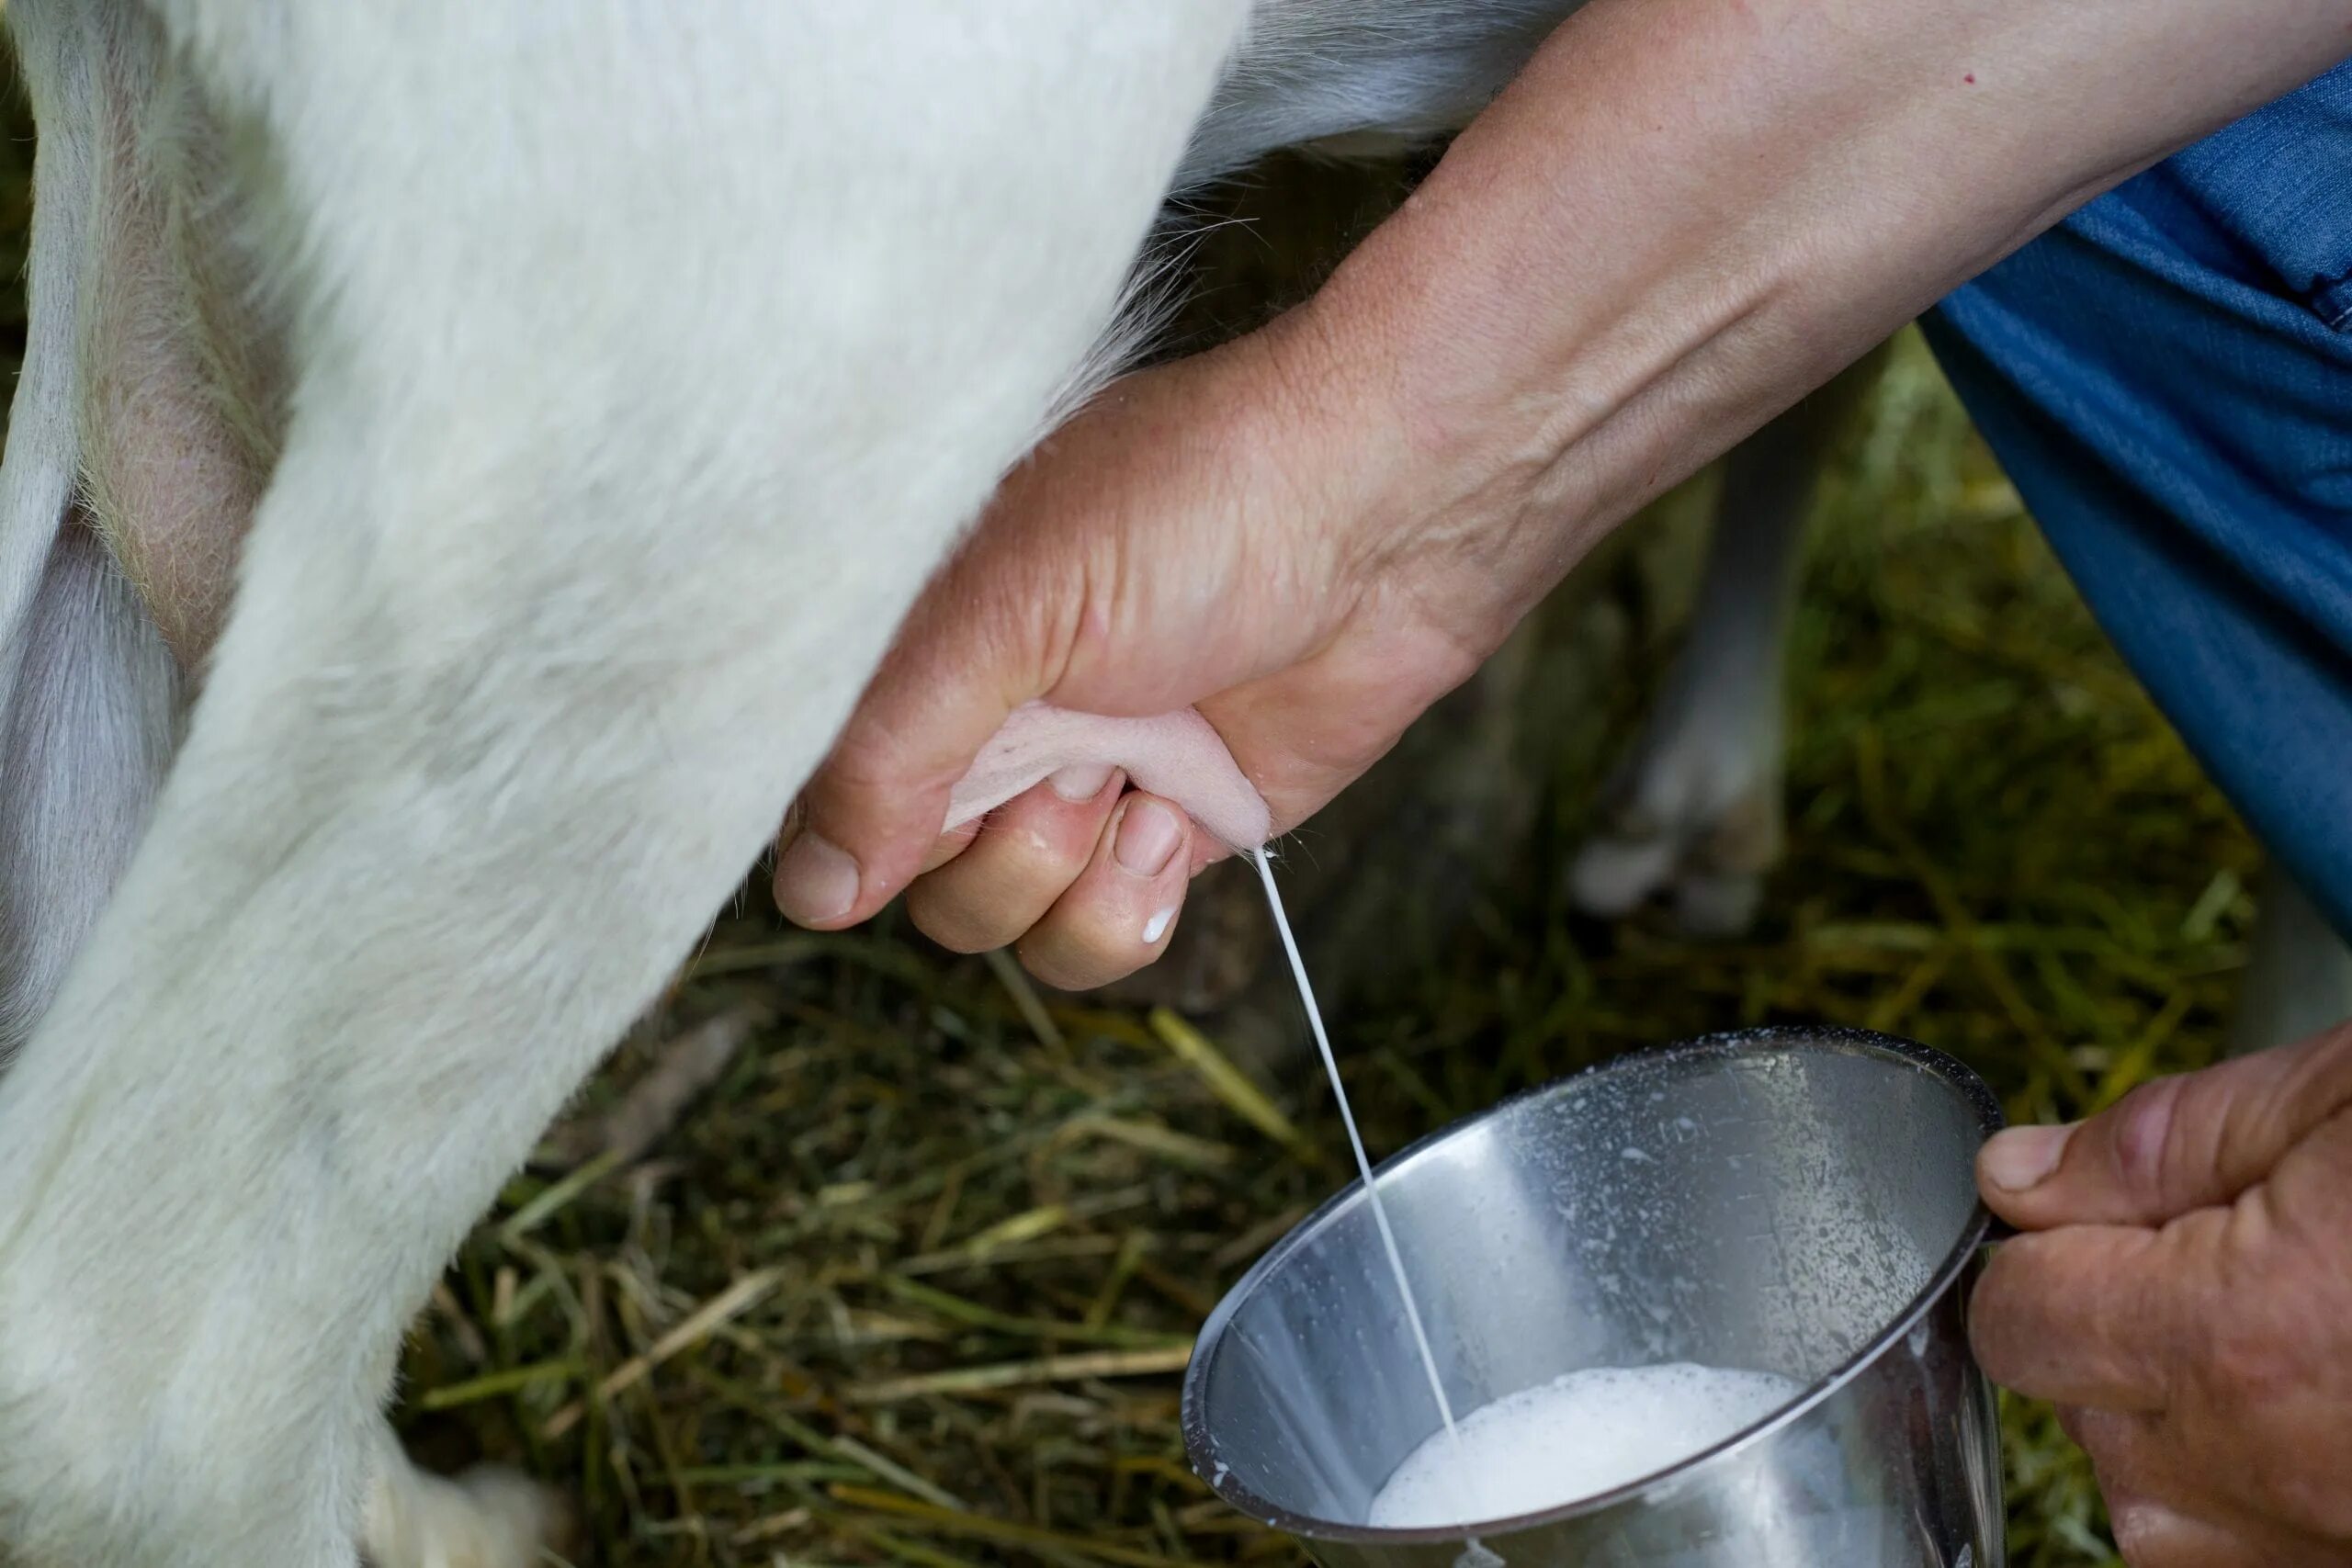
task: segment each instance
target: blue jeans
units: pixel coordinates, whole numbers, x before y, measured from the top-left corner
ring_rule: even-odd
[[[2112,191],[1945,299],[1924,325],[1941,364],[2105,630],[2200,761],[2272,854],[2352,941],[2352,63],[2347,63]]]

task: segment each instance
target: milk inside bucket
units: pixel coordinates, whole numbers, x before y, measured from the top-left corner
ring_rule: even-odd
[[[1773,1029],[1711,1038],[1621,1059],[1504,1102],[1398,1154],[1375,1173],[1458,1433],[1446,1428],[1361,1185],[1346,1188],[1276,1245],[1226,1297],[1201,1335],[1183,1385],[1183,1426],[1192,1465],[1229,1505],[1298,1537],[1327,1568],[1509,1563],[1513,1568],[2000,1568],[2004,1562],[1997,1423],[1991,1389],[1969,1355],[1962,1314],[1990,1221],[1975,1198],[1973,1156],[2002,1121],[1995,1097],[1966,1067],[1928,1048],[1883,1035],[1832,1029]],[[1475,1517],[1487,1497],[1507,1497],[1510,1514]]]

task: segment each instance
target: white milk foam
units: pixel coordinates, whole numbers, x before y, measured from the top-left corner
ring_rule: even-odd
[[[1774,1374],[1671,1363],[1646,1367],[1585,1369],[1477,1408],[1451,1429],[1435,1432],[1399,1464],[1370,1505],[1365,1522],[1378,1528],[1437,1527],[1492,1521],[1559,1506],[1665,1471],[1782,1407],[1802,1393],[1801,1385]]]

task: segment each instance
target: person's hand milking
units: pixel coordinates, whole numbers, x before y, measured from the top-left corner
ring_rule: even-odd
[[[1574,16],[1314,299],[1262,332],[1209,354],[1123,380],[1013,476],[958,561],[934,584],[786,828],[775,886],[787,916],[828,929],[863,920],[903,890],[919,928],[958,951],[1009,945],[1047,983],[1084,987],[1130,972],[1164,948],[1190,874],[1219,852],[1170,802],[1075,766],[966,831],[940,839],[950,788],[1012,709],[1031,698],[1093,713],[1142,716],[1196,704],[1287,830],[1373,763],[1427,705],[1467,676],[1597,537],[2076,203],[2352,50],[2343,0],[2266,0],[2248,10],[2181,0],[2095,0],[2064,8],[2004,0],[1683,8],[1601,0]]]
[[[786,831],[776,879],[779,902],[803,923],[831,927],[865,918],[903,886],[917,926],[945,946],[968,953],[1018,942],[1020,960],[1048,985],[1078,989],[1124,976],[1164,949],[1192,874],[1227,852],[1174,801],[1132,788],[1109,766],[1077,762],[965,829],[939,835],[949,791],[1009,713],[1031,697],[1085,713],[1148,717],[1196,704],[1272,809],[1277,831],[1302,820],[1374,762],[1422,710],[1475,670],[1552,573],[1514,552],[1548,547],[1423,525],[1432,512],[1387,500],[1404,472],[1327,474],[1299,458],[1322,430],[1358,428],[1378,410],[1307,410],[1269,394],[1283,378],[1268,362],[1293,350],[1287,329],[1123,381],[1009,481],[989,521],[928,595]]]

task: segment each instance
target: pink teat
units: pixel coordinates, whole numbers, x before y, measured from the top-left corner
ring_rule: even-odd
[[[1179,803],[1202,828],[1237,851],[1257,848],[1271,831],[1270,808],[1238,767],[1216,729],[1191,707],[1149,718],[1113,717],[1029,703],[1015,711],[981,751],[953,793],[945,828],[960,827],[1066,768],[1090,764],[1119,767],[1137,787]]]

